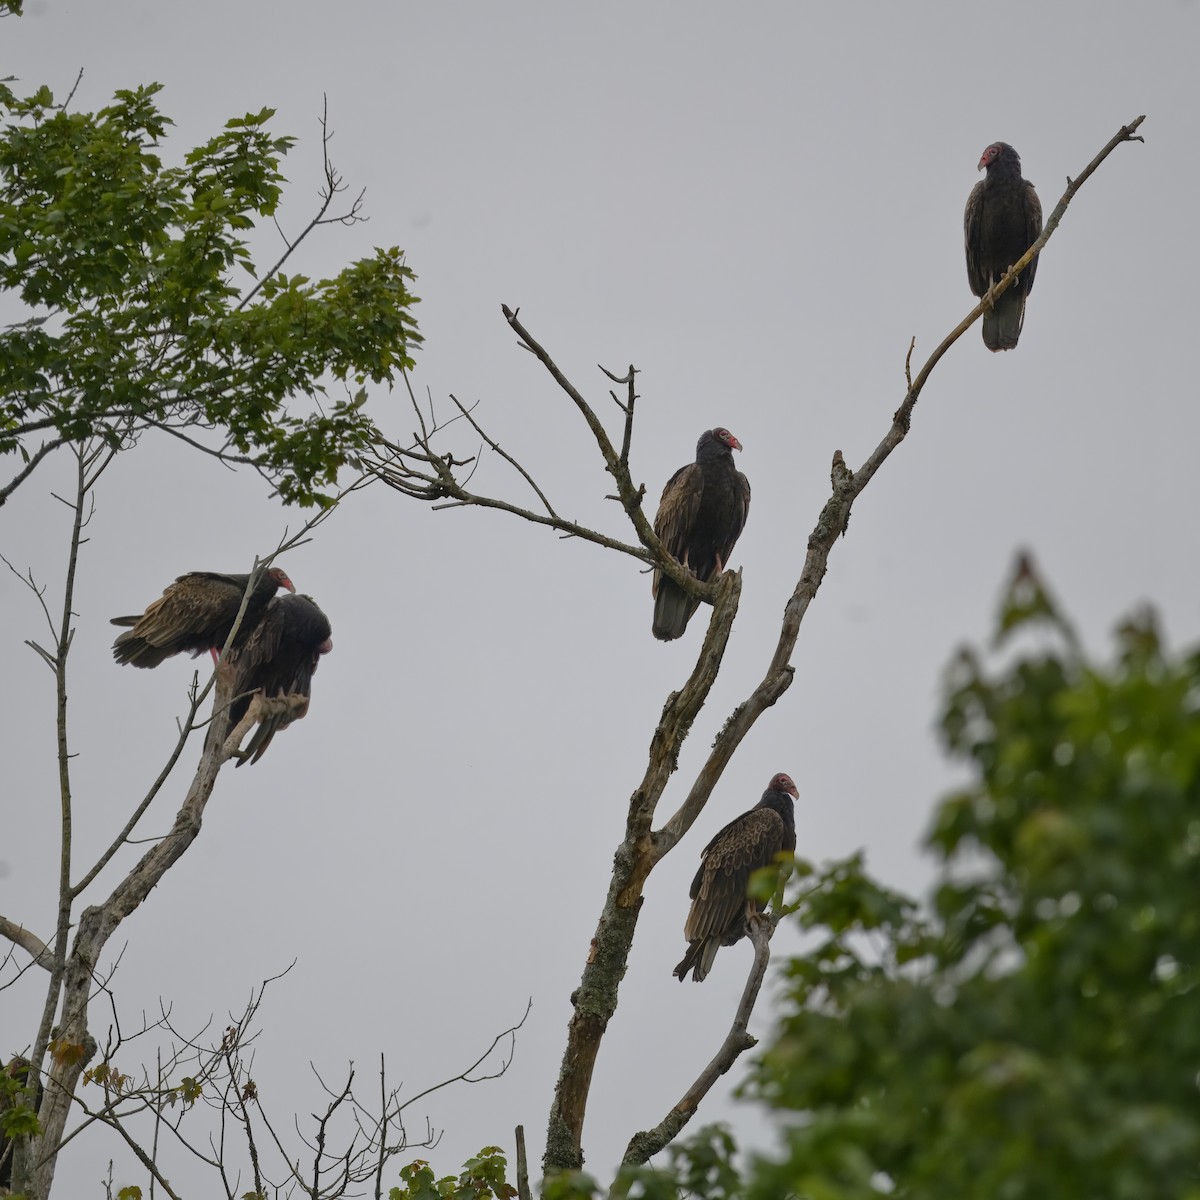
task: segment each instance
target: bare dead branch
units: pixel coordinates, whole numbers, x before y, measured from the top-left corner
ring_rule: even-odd
[[[386,485],[412,498],[429,502],[434,511],[460,507],[479,507],[499,510],[533,523],[628,555],[663,572],[699,601],[712,604],[716,584],[701,582],[666,551],[643,512],[644,486],[635,486],[629,474],[627,445],[632,436],[635,370],[631,367],[627,378],[629,389],[624,442],[621,456],[617,458],[607,437],[599,447],[607,469],[617,479],[617,496],[642,544],[638,547],[557,515],[532,475],[502,451],[477,420],[452,396],[460,414],[448,422],[427,424],[421,416],[421,432],[413,434],[413,444],[406,448],[382,438],[374,454],[366,465]],[[454,420],[467,419],[475,431],[519,471],[547,509],[546,515],[499,498],[468,491],[466,482],[456,477],[454,468],[473,462],[474,458],[459,459],[433,450],[432,438]],[[565,378],[546,353],[517,322],[516,326],[551,366],[555,379]],[[580,396],[577,390],[566,380],[571,395]],[[594,419],[596,414],[579,398]]]
[[[677,764],[679,749],[716,679],[737,608],[741,585],[740,573],[725,572],[718,582],[717,600],[695,668],[683,688],[669,697],[652,738],[648,764],[642,782],[630,799],[625,836],[614,857],[614,867],[606,900],[590,947],[579,988],[572,994],[573,1013],[550,1114],[543,1165],[547,1172],[564,1169],[563,1164],[574,1160],[576,1167],[582,1165],[582,1130],[593,1071],[602,1039],[616,1008],[619,982],[623,977],[642,901],[642,891],[646,877],[657,860],[649,828],[657,802]]]
[[[622,1161],[627,1165],[639,1165],[646,1162],[674,1139],[693,1116],[699,1105],[720,1077],[729,1071],[741,1054],[758,1042],[748,1031],[748,1025],[770,960],[770,941],[775,925],[771,917],[756,917],[749,922],[748,935],[754,947],[754,956],[751,968],[730,1029],[716,1054],[677,1103],[656,1127],[636,1134],[629,1142]]]
[[[611,885],[573,1002],[575,1007],[550,1112],[543,1165],[547,1174],[582,1167],[582,1133],[588,1092],[599,1046],[616,1005],[618,988],[625,972],[646,876],[695,821],[732,756],[756,721],[789,688],[793,675],[791,660],[801,623],[824,578],[832,548],[847,528],[853,503],[908,432],[912,409],[928,376],[945,351],[983,311],[983,301],[937,348],[910,387],[883,440],[855,473],[849,470],[840,451],[834,453],[831,471],[832,491],[811,534],[801,575],[784,608],[779,639],[760,684],[728,717],[680,809],[655,833],[646,832],[665,780],[674,769],[680,742],[672,695],[652,739],[650,761],[642,786],[631,799],[625,839],[617,849]],[[1075,191],[1115,146],[1131,139],[1143,117],[1120,130],[1064,195],[1039,239],[992,290],[998,296],[1048,240]],[[504,315],[558,379],[561,374],[506,308]],[[721,611],[719,600],[710,625],[710,635]]]
[[[491,449],[512,466],[525,480],[538,497],[550,517],[557,519],[557,514],[542,490],[529,473],[515,458],[505,451],[480,427],[471,414],[457,399],[454,395],[450,394],[450,398],[462,415],[485,441]]]
[[[31,569],[22,575],[5,555],[0,554],[0,559],[14,576],[30,589],[37,601],[53,637],[55,633],[54,620],[50,613],[45,597],[46,585],[37,585]],[[27,642],[37,652],[53,667],[53,656],[42,648],[31,643]]]
[[[67,438],[57,438],[43,443],[36,452],[32,454],[26,464],[0,491],[0,506],[4,505],[8,498],[32,473],[41,462],[53,451],[66,444]]]
[[[516,1177],[518,1200],[532,1200],[529,1179],[526,1146],[523,1125],[518,1125],[515,1130],[516,1152]]]
[[[31,931],[0,914],[0,935],[25,951],[31,958],[35,964],[49,971],[53,964],[53,954],[50,948]]]
[[[361,191],[345,213],[331,217],[328,212],[334,198],[346,189],[342,177],[333,166],[328,149],[333,136],[328,124],[328,107],[327,96],[323,96],[323,112],[319,120],[322,131],[322,142],[324,185],[319,192],[318,210],[295,239],[289,241],[283,233],[285,249],[282,255],[256,282],[253,288],[239,301],[235,311],[244,310],[272,277],[278,273],[312,231],[322,225],[329,224],[351,225],[366,220],[360,214],[365,192]]]
[[[519,1021],[496,1035],[486,1050],[463,1071],[417,1093],[397,1109],[399,1113],[423,1098],[456,1082],[471,1083],[484,1082],[501,1076],[509,1069],[515,1049],[516,1035],[523,1027],[532,1008],[532,998],[530,998],[525,1011]],[[493,1053],[507,1038],[509,1044],[506,1056],[502,1056],[501,1064],[497,1070],[472,1077],[472,1073],[491,1057]]]
[[[161,1187],[170,1200],[180,1200],[179,1196],[171,1187],[168,1181],[161,1173],[151,1157],[131,1135],[122,1123],[101,1114],[97,1114],[97,1120],[116,1131],[145,1168],[157,1185]]]

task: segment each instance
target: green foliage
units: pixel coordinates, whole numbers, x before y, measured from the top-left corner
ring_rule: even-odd
[[[418,1159],[400,1170],[404,1186],[389,1189],[389,1200],[511,1200],[518,1195],[516,1188],[508,1183],[506,1177],[506,1161],[501,1147],[487,1146],[479,1154],[465,1163],[461,1174],[437,1179],[428,1162]]]
[[[742,1181],[733,1161],[737,1148],[731,1133],[722,1125],[700,1127],[690,1137],[673,1142],[666,1151],[668,1163],[660,1165],[621,1166],[611,1188],[606,1191],[589,1175],[581,1171],[557,1174],[544,1181],[540,1200],[593,1200],[606,1195],[613,1200],[737,1200],[744,1195]]]
[[[803,1115],[787,1127],[787,1155],[757,1166],[750,1196],[850,1200],[882,1197],[1023,1200],[1028,1197],[1085,1196],[1092,1200],[1196,1200],[1200,1195],[1200,1021],[1196,1020],[1200,978],[1200,719],[1200,654],[1168,655],[1148,616],[1122,626],[1113,664],[1090,663],[1025,561],[1003,608],[999,647],[1015,632],[1047,631],[1050,643],[988,668],[976,652],[961,654],[948,673],[942,728],[947,749],[970,770],[970,783],[937,809],[928,843],[942,864],[930,914],[868,880],[856,858],[825,871],[800,907],[800,921],[820,939],[814,952],[792,961],[782,1026],[757,1068],[753,1091],[772,1107]]]
[[[171,123],[156,107],[157,84],[116,93],[113,104],[95,113],[67,113],[44,87],[25,99],[0,86],[0,287],[22,301],[28,317],[0,329],[0,455],[18,453],[28,463],[31,449],[47,440],[99,438],[125,446],[146,428],[170,428],[255,465],[290,503],[324,503],[340,468],[372,444],[376,431],[361,411],[365,383],[387,383],[411,363],[410,350],[421,341],[410,309],[418,300],[407,291],[413,277],[398,249],[379,249],[333,278],[316,281],[257,268],[246,241],[259,222],[275,215],[282,193],[281,162],[293,140],[268,133],[269,109],[229,121],[223,132],[186,154],[182,165],[165,167],[158,151]],[[238,280],[255,280],[244,295]]]
[[[0,1070],[0,1139],[33,1136],[41,1132],[36,1116],[37,1092],[36,1085],[27,1084],[23,1078],[15,1078],[5,1070]],[[0,1151],[4,1141],[0,1140]]]

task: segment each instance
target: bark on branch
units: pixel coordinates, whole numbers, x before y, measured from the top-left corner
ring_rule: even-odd
[[[667,1146],[678,1135],[694,1114],[701,1102],[722,1075],[728,1072],[742,1053],[757,1044],[757,1039],[748,1033],[748,1025],[770,961],[770,940],[777,922],[771,917],[758,917],[750,921],[748,935],[755,949],[750,971],[730,1029],[716,1054],[677,1103],[656,1127],[636,1134],[629,1142],[622,1161],[626,1165],[641,1165]]]
[[[635,930],[645,880],[658,861],[673,848],[699,815],[733,754],[760,716],[785,693],[793,678],[791,660],[803,620],[824,579],[834,544],[846,531],[854,502],[910,430],[912,410],[930,373],[947,350],[984,311],[986,298],[945,338],[913,381],[906,368],[907,391],[882,441],[854,473],[848,467],[840,450],[834,452],[831,470],[831,492],[811,532],[800,576],[783,609],[779,639],[759,685],[729,716],[682,805],[659,831],[648,832],[664,784],[675,767],[680,746],[716,675],[709,676],[705,664],[711,664],[711,641],[722,616],[721,599],[717,601],[704,647],[689,684],[703,680],[700,702],[677,713],[675,702],[689,687],[669,698],[651,743],[650,760],[641,786],[631,798],[625,838],[617,849],[611,885],[583,972],[582,983],[572,998],[575,1006],[550,1115],[543,1164],[546,1174],[583,1167],[582,1134],[588,1091],[601,1040],[615,1009]],[[1001,294],[1049,239],[1077,190],[1119,143],[1135,140],[1143,116],[1121,128],[1066,191],[1036,242],[993,289],[991,299]],[[506,309],[505,314],[526,344],[528,336]]]
[[[114,449],[77,447],[79,469],[65,587],[62,620],[53,637],[53,653],[42,651],[55,673],[61,840],[57,918],[53,947],[48,947],[9,919],[0,918],[0,934],[27,950],[51,973],[42,1018],[30,1058],[46,1089],[38,1113],[40,1133],[23,1144],[14,1166],[14,1183],[36,1200],[49,1196],[67,1121],[80,1077],[98,1048],[88,1028],[88,1007],[98,979],[100,959],[113,932],[138,908],[199,835],[203,814],[222,766],[229,756],[224,747],[232,683],[217,672],[213,713],[197,770],[169,833],[153,845],[101,903],[84,908],[70,939],[76,901],[123,844],[169,775],[194,728],[192,721],[207,691],[193,693],[188,718],[166,766],[119,835],[78,884],[71,884],[72,852],[71,758],[67,734],[67,660],[73,637],[74,583],[83,531],[91,514],[86,501],[100,474],[112,460]],[[254,587],[274,555],[255,565],[226,649],[236,635]],[[282,543],[275,554],[303,543],[311,529],[329,514],[327,509]]]

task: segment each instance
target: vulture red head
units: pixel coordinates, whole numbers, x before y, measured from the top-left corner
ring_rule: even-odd
[[[294,585],[284,570],[276,567],[272,567],[266,573],[267,577],[271,579],[278,587],[282,587],[294,594],[296,590]]]
[[[742,450],[743,448],[739,440],[728,430],[723,427],[717,427],[711,431],[711,436],[718,441],[729,447],[732,450]]]
[[[771,781],[768,788],[769,791],[777,791],[789,794],[795,799],[799,799],[799,795],[797,787],[791,777],[785,773],[779,773],[774,776]]]
[[[997,142],[988,146],[981,156],[977,166],[977,170],[983,170],[991,166],[1002,158],[1004,158],[1013,163],[1019,168],[1020,161],[1017,153],[1010,144]]]

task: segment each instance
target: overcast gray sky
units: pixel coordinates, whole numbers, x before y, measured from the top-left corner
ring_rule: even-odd
[[[585,1131],[588,1166],[606,1178],[631,1133],[659,1121],[721,1042],[750,960],[747,945],[724,951],[703,987],[675,982],[689,882],[704,842],[782,769],[798,782],[799,852],[820,861],[865,846],[870,868],[894,886],[920,890],[931,869],[917,848],[933,802],[954,781],[931,732],[941,669],[960,641],[985,636],[1014,550],[1027,545],[1096,650],[1119,614],[1151,598],[1177,642],[1196,637],[1197,389],[1195,379],[1200,10],[1194,2],[965,5],[312,3],[27,1],[25,18],[0,22],[0,73],[65,94],[83,67],[76,107],[97,109],[119,88],[160,80],[172,160],[243,112],[275,106],[274,130],[299,136],[282,223],[294,233],[316,204],[322,95],[328,95],[335,161],[353,191],[365,187],[369,224],[316,237],[298,267],[316,278],[381,245],[403,245],[417,278],[424,346],[414,379],[440,406],[451,391],[534,473],[563,512],[625,537],[607,478],[578,416],[502,322],[508,304],[617,428],[597,364],[642,371],[633,471],[654,498],[705,428],[724,423],[742,440],[754,507],[735,556],[746,585],[725,668],[662,804],[673,812],[724,718],[762,676],[839,448],[855,468],[882,437],[900,398],[910,336],[919,362],[971,307],[962,252],[961,212],[983,148],[999,138],[1016,146],[1046,210],[1121,124],[1144,112],[1146,144],[1121,147],[1080,193],[1041,262],[1018,350],[992,356],[974,328],[939,365],[918,407],[911,436],[865,492],[800,636],[795,686],[746,741],[694,831],[652,876],[620,1005],[602,1051]],[[380,1050],[411,1091],[458,1071],[534,999],[507,1077],[433,1098],[426,1110],[446,1136],[432,1158],[441,1171],[524,1123],[537,1161],[568,1018],[632,788],[665,697],[690,671],[703,624],[668,646],[651,639],[649,582],[629,560],[486,512],[432,512],[378,486],[356,496],[284,567],[331,615],[336,646],[316,677],[312,709],[255,767],[222,775],[199,840],[131,921],[115,991],[127,1019],[168,1000],[183,1029],[240,1008],[259,980],[299,960],[268,997],[255,1069],[264,1103],[281,1115],[319,1105],[308,1061],[333,1078],[350,1058],[371,1073]],[[300,520],[268,498],[261,482],[149,439],[105,476],[81,569],[71,689],[79,862],[105,845],[165,759],[192,669],[184,660],[142,673],[112,665],[110,616],[139,609],[186,569],[244,570]],[[56,822],[52,679],[22,642],[44,632],[30,595],[0,574],[4,695],[0,910],[47,935],[52,925]],[[60,590],[68,512],[49,495],[67,479],[66,460],[39,472],[0,513],[0,553]],[[73,1148],[61,1166],[63,1195],[97,1195],[111,1137]],[[39,996],[32,985],[0,992],[1,1052],[32,1038]],[[738,1069],[700,1113],[769,1143],[760,1114],[728,1098]],[[378,393],[371,411],[400,440],[413,426],[400,395]],[[163,832],[187,784],[182,771],[147,819],[145,835]],[[522,495],[502,462],[485,458],[474,484],[513,497]],[[170,1170],[185,1192],[212,1194],[181,1159]]]

